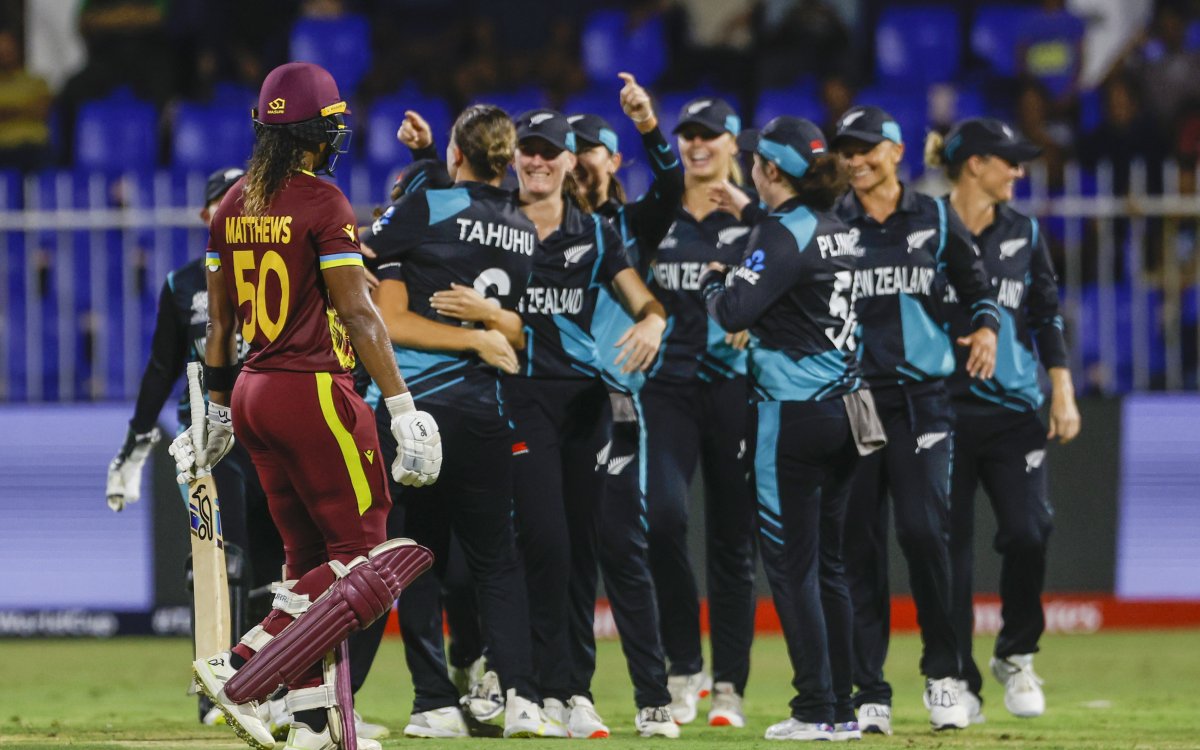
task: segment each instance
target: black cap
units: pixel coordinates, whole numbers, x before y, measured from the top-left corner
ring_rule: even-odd
[[[948,163],[960,163],[974,155],[995,155],[1013,164],[1029,161],[1040,155],[1042,149],[1025,139],[1004,122],[994,118],[970,118],[955,124],[944,138],[943,156]]]
[[[766,160],[776,164],[782,171],[796,178],[803,177],[816,157],[827,152],[827,145],[823,134],[819,127],[807,119],[785,115],[774,118],[760,130],[754,151]]]
[[[750,153],[754,153],[757,147],[759,136],[759,130],[754,128],[746,128],[739,133],[736,138],[737,145],[740,152]]]
[[[619,151],[619,140],[616,132],[604,118],[593,114],[578,114],[567,118],[576,135],[577,143],[582,146],[586,144],[588,147],[603,146],[613,155]]]
[[[535,137],[543,139],[559,149],[575,152],[575,134],[569,121],[563,114],[554,110],[546,109],[535,109],[523,113],[515,118],[517,138],[518,142]]]
[[[898,144],[903,143],[900,126],[892,116],[879,107],[859,105],[851,108],[839,118],[832,142],[836,146],[843,138],[854,139],[873,144],[888,140]]]
[[[689,124],[699,125],[716,134],[727,132],[736,137],[741,132],[741,120],[729,103],[722,99],[714,97],[701,97],[688,102],[681,110],[678,121],[672,132],[677,133]]]
[[[239,178],[244,175],[244,170],[239,167],[227,167],[213,172],[207,179],[205,187],[205,205],[209,205],[220,200]]]

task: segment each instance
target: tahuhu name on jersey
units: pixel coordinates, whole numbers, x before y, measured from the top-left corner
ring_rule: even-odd
[[[943,200],[928,197],[905,185],[897,209],[881,224],[869,216],[852,190],[840,200],[834,211],[850,226],[856,245],[864,250],[852,277],[858,324],[859,353],[863,375],[872,386],[897,385],[949,377],[955,366],[954,346],[943,325],[941,304],[946,278],[953,282],[969,312],[970,326],[997,329],[1001,322],[983,264],[965,228]]]
[[[468,286],[505,309],[515,310],[527,289],[538,237],[534,225],[520,211],[511,192],[485,183],[467,182],[448,189],[418,191],[404,195],[384,212],[363,237],[379,256],[377,277],[406,282],[410,311],[432,320],[451,325],[462,325],[462,321],[442,316],[429,304],[432,293],[449,290],[452,284]],[[394,346],[398,366],[416,401],[498,413],[500,406],[497,372],[472,353],[427,351]],[[373,385],[366,396],[370,404],[378,399],[378,388]]]
[[[863,251],[855,243],[855,234],[832,214],[812,212],[795,197],[781,205],[751,232],[744,260],[729,272],[725,285],[706,279],[704,292],[710,314],[728,331],[749,329],[754,340],[749,350],[749,370],[757,396],[769,401],[820,401],[842,396],[863,386],[854,352],[855,317],[851,290],[854,272]]]
[[[984,381],[969,378],[965,371],[966,353],[960,348],[956,370],[949,383],[957,408],[975,408],[986,411],[1001,407],[1021,412],[1035,411],[1044,401],[1038,378],[1038,359],[1047,368],[1067,366],[1067,352],[1063,334],[1063,320],[1058,310],[1057,279],[1046,242],[1036,219],[1024,216],[1003,203],[995,208],[995,220],[975,239],[981,250],[988,278],[996,292],[1001,324],[999,333],[994,377]],[[946,289],[947,316],[952,336],[964,335],[970,331],[970,320],[961,306],[955,288],[951,286]]]
[[[206,265],[210,272],[223,271],[228,293],[237,306],[241,336],[248,346],[244,367],[249,371],[344,372],[354,367],[355,355],[346,332],[331,303],[320,271],[341,266],[363,264],[357,238],[356,220],[352,207],[337,187],[306,171],[292,176],[286,190],[279,191],[270,207],[270,216],[244,217],[239,211],[244,178],[228,191],[213,216]]]

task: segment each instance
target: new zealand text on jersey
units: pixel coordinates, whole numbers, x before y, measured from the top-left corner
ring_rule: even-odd
[[[886,266],[874,268],[859,269],[854,272],[854,296],[861,297],[886,296],[901,293],[912,295],[931,295],[935,269],[926,267]]]
[[[660,288],[668,290],[698,290],[700,279],[703,274],[705,263],[699,262],[659,262],[654,264],[654,277],[657,284]]]
[[[504,224],[467,218],[457,218],[460,232],[458,240],[496,247],[504,250],[522,253],[527,256],[532,256],[536,240],[534,233]]]
[[[584,289],[580,288],[529,287],[519,306],[519,312],[535,314],[578,314],[583,310]]]
[[[230,244],[262,243],[281,244],[289,244],[291,237],[292,216],[230,216],[225,218],[225,243]]]

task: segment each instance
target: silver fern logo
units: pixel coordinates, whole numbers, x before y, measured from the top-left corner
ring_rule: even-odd
[[[718,232],[718,245],[727,245],[731,244],[750,232],[750,227],[729,227]]]
[[[579,262],[580,259],[594,246],[591,242],[586,244],[573,246],[564,250],[564,268]]]
[[[619,475],[633,460],[635,456],[631,454],[632,455],[622,456],[610,459],[607,464],[607,474],[614,476]]]
[[[947,438],[949,432],[932,432],[922,434],[916,438],[917,449],[913,453],[919,453],[923,450],[930,450],[931,448]]]
[[[1002,241],[999,246],[1000,259],[1007,259],[1012,257],[1023,248],[1027,245],[1027,241],[1028,240],[1024,238]]]
[[[611,440],[596,453],[596,470],[598,471],[607,465],[612,446]]]
[[[1026,467],[1026,473],[1028,474],[1041,467],[1044,461],[1045,453],[1045,449],[1039,449],[1030,452],[1025,455]]]
[[[911,233],[907,236],[908,252],[910,254],[915,250],[919,249],[932,237],[937,233],[937,229],[927,229],[918,231]]]

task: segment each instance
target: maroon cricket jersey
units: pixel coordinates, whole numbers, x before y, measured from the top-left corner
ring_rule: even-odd
[[[254,371],[342,372],[352,369],[356,358],[343,324],[332,307],[320,272],[343,265],[363,266],[356,230],[356,219],[349,203],[338,187],[305,172],[295,174],[276,194],[265,217],[242,216],[243,177],[227,193],[213,216],[206,266],[210,272],[222,272],[230,296],[235,302],[243,338],[249,347],[244,366]]]

